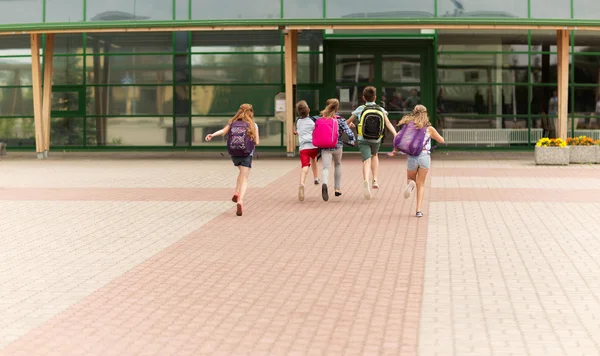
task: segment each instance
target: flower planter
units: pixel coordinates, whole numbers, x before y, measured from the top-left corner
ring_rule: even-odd
[[[595,163],[597,154],[597,146],[569,146],[570,154],[570,163]]]
[[[537,165],[568,165],[570,158],[570,149],[567,147],[545,147],[535,146],[535,161]]]

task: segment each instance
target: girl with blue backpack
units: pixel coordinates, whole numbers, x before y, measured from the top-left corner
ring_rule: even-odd
[[[416,105],[411,114],[403,117],[399,124],[402,128],[396,136],[394,140],[394,149],[390,156],[394,156],[399,152],[408,155],[407,166],[407,185],[404,192],[404,198],[408,199],[415,188],[417,189],[416,217],[423,217],[423,213],[421,209],[424,192],[424,188],[427,174],[431,166],[431,138],[440,143],[444,143],[444,139],[431,124],[428,117],[426,107],[422,105]]]
[[[252,162],[255,146],[259,144],[259,133],[258,126],[254,121],[254,114],[252,104],[242,104],[235,115],[224,128],[212,134],[206,136],[206,141],[211,141],[214,136],[222,136],[228,134],[227,148],[233,162],[234,166],[238,167],[239,171],[235,192],[231,200],[236,203],[236,216],[242,216],[243,212],[243,202],[247,190],[249,174],[252,167]]]

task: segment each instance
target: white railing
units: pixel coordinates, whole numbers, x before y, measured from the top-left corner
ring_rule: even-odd
[[[497,144],[505,145],[516,144],[525,144],[529,142],[529,129],[443,129],[442,131],[446,144],[453,145],[483,145],[495,146]],[[531,130],[531,142],[535,143],[542,137],[543,129],[537,128]]]
[[[586,136],[591,138],[595,140],[599,140],[600,138],[600,130],[595,130],[591,129],[587,130],[583,129],[585,130],[575,130],[575,137],[582,136]],[[567,136],[572,137],[571,132],[573,131],[569,131]]]

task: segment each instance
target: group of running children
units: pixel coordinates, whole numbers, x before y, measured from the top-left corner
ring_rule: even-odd
[[[371,189],[379,189],[378,175],[379,171],[379,149],[386,127],[394,137],[394,149],[388,156],[394,156],[399,153],[407,155],[407,184],[404,190],[404,198],[408,199],[416,187],[417,193],[416,217],[424,217],[421,209],[425,182],[431,163],[431,138],[442,144],[445,140],[430,123],[426,107],[417,104],[411,113],[403,117],[399,124],[400,132],[397,133],[387,116],[387,111],[376,104],[376,89],[370,85],[362,91],[365,104],[356,108],[349,119],[339,116],[339,99],[329,99],[324,110],[317,116],[310,116],[310,109],[305,101],[300,101],[295,105],[298,116],[295,133],[299,136],[301,171],[298,199],[304,202],[306,180],[311,166],[315,185],[322,184],[322,197],[325,202],[329,200],[329,179],[332,162],[334,166],[334,193],[336,197],[341,196],[341,166],[344,143],[342,137],[344,132],[349,140],[348,144],[354,145],[357,140],[363,163],[363,192],[367,201],[372,198]],[[228,135],[227,148],[234,164],[239,170],[235,192],[231,200],[236,203],[236,215],[243,216],[243,204],[248,184],[248,180],[255,148],[259,143],[258,127],[254,121],[253,105],[243,103],[235,115],[223,129],[206,136],[207,142],[216,136]],[[322,164],[322,183],[319,178],[317,160],[320,154]],[[358,137],[351,130],[357,127]]]

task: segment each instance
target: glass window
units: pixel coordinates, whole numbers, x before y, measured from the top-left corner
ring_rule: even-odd
[[[281,16],[281,4],[280,0],[255,0],[251,1],[243,0],[223,0],[219,1],[192,1],[192,18],[196,20],[234,19],[279,19]]]
[[[290,19],[315,18],[323,18],[323,0],[284,0],[284,18]]]
[[[500,53],[474,53],[456,54],[440,54],[438,57],[438,82],[444,83],[527,83],[528,65],[528,54]]]
[[[196,53],[217,52],[248,52],[252,51],[271,52],[278,52],[281,50],[282,42],[279,31],[198,31],[192,33],[192,52]]]
[[[587,87],[575,86],[574,90],[576,99],[574,102],[574,113],[577,115],[588,115],[592,114],[596,116],[600,114],[600,89],[597,87]],[[571,95],[571,92],[568,94]]]
[[[409,0],[375,0],[371,1],[353,0],[326,0],[326,12],[327,18],[396,18],[419,17],[432,17],[434,13],[434,0],[411,1]]]
[[[14,0],[12,1],[0,1],[0,23],[5,24],[34,23],[39,23],[43,22],[42,13],[43,15],[43,7],[42,0]]]
[[[420,82],[421,78],[421,59],[420,55],[382,55],[382,74],[384,82],[396,82],[400,83],[415,82]]]
[[[22,116],[33,116],[33,95],[31,87],[19,87],[17,88],[0,88],[0,116],[13,116],[17,117]]]
[[[54,54],[83,54],[83,38],[82,34],[54,34]]]
[[[457,86],[446,85],[438,88],[438,95],[436,99],[438,110],[443,113],[466,115],[478,114],[483,115],[500,115],[527,114],[527,101],[528,99],[527,86],[523,85],[463,85]]]
[[[51,93],[51,111],[58,111],[69,112],[78,111],[80,106],[80,100],[78,91],[63,91],[59,92],[55,91]]]
[[[553,0],[550,5],[547,0],[529,0],[530,4],[531,18],[544,18],[567,19],[571,19],[571,0]]]
[[[374,55],[353,54],[348,55],[336,55],[336,82],[351,82],[355,83],[364,82],[372,82],[374,79]]]
[[[395,120],[395,125],[402,115],[406,114],[412,111],[416,105],[421,104],[421,88],[417,85],[413,85],[411,86],[388,86],[383,88],[383,94],[382,99],[389,114],[390,120]]]
[[[52,117],[50,124],[50,142],[51,146],[82,146],[84,142],[84,119],[80,118],[56,118]]]
[[[308,30],[306,31],[302,31],[298,33],[298,51],[301,52],[323,52],[323,31],[313,30]]]
[[[120,85],[143,84],[164,84],[172,82],[172,56],[166,55],[110,55],[108,56],[87,56],[87,80],[89,84],[115,84]]]
[[[105,136],[105,146],[163,146],[172,145],[172,137],[173,119],[170,117],[140,117],[136,118],[125,117],[121,118],[87,118],[87,145],[97,146]],[[98,128],[103,128],[104,132],[100,132]]]
[[[468,30],[438,30],[438,43],[440,50],[447,51],[501,51],[528,52],[528,31],[482,31],[476,32]]]
[[[443,17],[468,17],[495,18],[528,17],[528,2],[523,0],[508,0],[500,2],[493,0],[480,0],[476,1],[438,1],[438,16]]]
[[[312,114],[317,115],[321,109],[320,103],[319,90],[304,89],[301,87],[297,90],[296,97],[296,101],[305,100],[310,108]]]
[[[25,85],[32,85],[31,66],[31,58],[27,57],[0,57],[0,86]]]
[[[83,84],[83,56],[57,56],[53,58],[53,76],[52,81],[54,85],[79,85]]]
[[[281,54],[276,54],[233,53],[231,54],[196,54],[192,55],[192,77],[193,82],[198,84],[205,83],[279,83],[282,81],[281,74]]]
[[[600,34],[596,31],[574,31],[574,52],[593,52],[597,53],[600,52]]]
[[[594,0],[573,0],[574,16],[575,19],[596,19],[600,18],[600,3]]]
[[[171,32],[158,32],[156,33],[97,33],[87,34],[87,54],[125,53],[172,53],[173,45],[173,36]]]
[[[86,5],[87,21],[132,21],[155,20],[172,20],[173,7],[172,6],[172,0],[146,0],[142,1],[134,0],[111,0],[93,1],[87,0]]]
[[[84,21],[83,6],[83,2],[86,0],[45,0],[46,4],[45,8],[46,14],[45,22],[79,22]]]
[[[587,55],[575,55],[574,57],[575,83],[588,84],[595,84],[600,85],[600,54],[591,54]]]
[[[128,116],[143,115],[172,115],[172,95],[173,91],[170,86],[117,86],[113,87],[101,87],[89,88],[88,92],[87,113],[94,115],[102,115],[103,112],[109,115],[124,115]],[[106,96],[109,99],[104,104],[101,99]]]
[[[323,58],[322,54],[317,53],[313,54],[304,54],[300,53],[298,56],[297,73],[297,77],[298,83],[304,83],[311,84],[322,83]]]
[[[175,18],[178,20],[188,20],[189,18],[189,1],[192,1],[190,0],[174,0],[176,3],[175,14]]]
[[[274,115],[275,107],[275,95],[283,90],[282,85],[272,86],[258,86],[254,85],[236,86],[232,85],[224,86],[216,86],[207,85],[203,86],[192,86],[192,115],[234,115],[237,111],[242,103],[248,103],[253,104],[255,115],[259,116],[264,115]]]
[[[5,143],[10,147],[31,146],[35,146],[35,135],[34,118],[5,118],[0,120],[0,136]]]
[[[5,36],[2,36],[0,43],[0,56],[31,56],[30,35],[9,35]],[[2,5],[3,4],[9,4],[4,2],[0,1],[0,10]],[[40,53],[42,52],[40,49]]]

